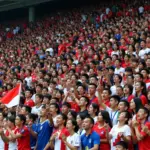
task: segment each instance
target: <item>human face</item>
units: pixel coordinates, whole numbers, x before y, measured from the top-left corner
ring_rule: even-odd
[[[122,147],[124,146],[118,145],[116,146],[116,150],[127,150],[124,148]]]
[[[73,117],[70,112],[69,112],[67,116],[68,120],[69,120],[73,119]]]
[[[0,121],[4,120],[2,119],[4,118],[2,113],[0,113]]]
[[[103,121],[103,117],[101,113],[102,112],[99,112],[97,120],[98,122],[102,122]]]
[[[114,75],[113,79],[115,83],[119,83],[120,81],[119,77],[116,75]]]
[[[95,114],[94,113],[94,109],[92,105],[90,105],[88,109],[88,111],[89,115]]]
[[[44,97],[42,104],[49,104],[49,102],[50,102],[48,98]]]
[[[117,95],[122,96],[123,95],[123,91],[122,88],[118,87],[117,86],[116,91]]]
[[[31,95],[30,91],[26,91],[25,93],[25,97],[28,98],[32,97],[31,96]]]
[[[57,125],[59,126],[64,124],[64,121],[61,115],[58,115],[56,121]]]
[[[125,112],[121,112],[118,118],[119,121],[125,121],[126,120],[125,115],[126,115]]]
[[[141,85],[138,81],[136,84],[135,82],[135,90],[136,92],[140,92],[142,89]]]
[[[80,95],[83,95],[85,91],[84,90],[82,86],[79,86],[78,89],[77,89]]]
[[[145,79],[146,77],[147,79],[147,72],[144,70],[142,70],[141,73]]]
[[[88,93],[93,95],[94,93],[95,95],[96,89],[94,85],[93,85],[89,85],[88,88]]]
[[[83,122],[79,115],[77,115],[76,122],[77,120],[77,125],[80,126]]]
[[[137,82],[142,80],[140,76],[141,75],[136,74],[134,77],[134,81]]]
[[[129,94],[130,91],[129,90],[128,86],[125,86],[123,89],[124,94]]]
[[[40,111],[40,116],[43,117],[47,115],[47,111],[46,108],[42,108]]]
[[[81,97],[79,103],[80,108],[81,106],[85,106],[86,105],[84,97]]]
[[[21,110],[21,114],[26,115],[27,115],[27,112],[25,107],[22,107]]]
[[[102,95],[102,99],[104,100],[108,100],[110,95],[109,96],[109,92],[107,90],[103,90]]]
[[[74,129],[74,127],[71,120],[68,120],[66,126],[66,127],[68,130],[69,131],[75,130]]]
[[[67,114],[68,114],[69,108],[67,106],[63,105],[62,108],[62,113]]]
[[[130,108],[131,110],[135,109],[136,106],[134,101],[133,98],[130,102]]]
[[[86,130],[88,130],[93,127],[92,126],[90,119],[86,118],[85,118],[83,122],[83,128]]]
[[[127,109],[124,103],[125,102],[119,102],[118,108],[120,112],[125,111]]]
[[[117,105],[117,103],[115,99],[113,98],[110,99],[110,104],[111,108],[115,108]]]
[[[143,109],[139,109],[138,113],[137,114],[139,120],[141,120],[145,118],[146,118],[146,114],[144,110]]]
[[[38,96],[35,96],[35,103],[38,104],[42,101],[41,100]]]
[[[18,116],[16,116],[15,123],[16,126],[21,126],[19,125],[23,124],[21,120]]]
[[[54,105],[50,105],[50,110],[49,108],[50,112],[51,116],[52,115],[56,113],[57,111],[56,107]]]

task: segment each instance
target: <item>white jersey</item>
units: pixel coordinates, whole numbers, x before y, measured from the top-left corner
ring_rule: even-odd
[[[73,146],[78,147],[78,150],[81,150],[81,142],[80,135],[79,135],[76,133],[74,133],[74,134],[67,137],[67,142]],[[69,150],[71,149],[67,147],[67,150]]]
[[[4,150],[4,143],[0,135],[0,150]]]
[[[116,150],[115,145],[114,147],[115,141],[117,141],[118,137],[118,133],[122,132],[124,136],[131,136],[131,130],[129,126],[128,125],[124,125],[124,126],[118,128],[118,124],[114,126],[113,127],[110,132],[109,134],[112,135],[111,144],[111,150]],[[123,139],[120,140],[123,141]]]

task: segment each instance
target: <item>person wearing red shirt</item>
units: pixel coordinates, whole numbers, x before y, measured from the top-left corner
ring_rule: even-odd
[[[32,94],[31,89],[30,91],[29,89],[25,91],[25,99],[26,97],[24,105],[26,105],[32,107],[35,105],[32,99],[31,100]]]
[[[109,115],[109,113],[107,111],[103,110],[99,112],[97,120],[97,124],[94,125],[93,130],[99,134],[101,140],[100,149],[105,150],[110,150],[110,146],[108,136],[108,132],[109,134],[110,129],[112,126],[111,121]],[[105,124],[108,124],[108,127],[106,127],[107,125]]]
[[[0,132],[2,140],[5,142],[5,149],[3,150],[6,150],[17,149],[17,145],[16,140],[12,141],[11,138],[11,137],[8,130],[6,130],[5,134],[2,129]],[[4,124],[4,128],[5,127],[9,126],[13,133],[14,133],[16,129],[15,124],[15,117],[14,116],[10,116],[9,118],[8,116],[8,121]]]
[[[142,129],[144,125],[145,126],[150,130],[150,122],[148,122],[149,110],[147,108],[143,107],[139,109],[138,114],[138,118],[139,122],[136,121],[136,120],[132,122],[133,126],[135,130],[136,138],[137,136],[139,150],[150,150],[150,143],[149,145],[150,140],[150,136]]]
[[[62,136],[68,137],[69,136],[69,132],[66,128],[65,125],[67,120],[67,116],[64,114],[59,114],[57,117],[57,121],[58,129],[57,129],[53,132],[51,137],[50,138],[49,142],[44,149],[44,150],[48,150],[49,147],[54,148],[54,150],[66,150],[66,146],[62,138]],[[54,143],[55,141],[55,145]]]
[[[95,96],[97,85],[92,83],[91,82],[88,86],[88,92],[90,101],[90,105],[92,103],[100,104],[98,102],[98,97]]]
[[[17,128],[16,128],[15,132],[11,131],[13,130],[8,127],[6,127],[12,139],[13,140],[17,140],[18,143],[17,148],[18,146],[18,150],[31,150],[30,145],[30,133],[28,129],[25,125],[26,121],[26,117],[23,115],[20,114],[16,116],[15,124]]]
[[[139,81],[135,83],[135,93],[136,91],[135,96],[140,98],[143,105],[144,107],[146,103],[147,105],[148,101],[146,95],[145,97],[146,93],[146,86],[144,82],[140,81]]]

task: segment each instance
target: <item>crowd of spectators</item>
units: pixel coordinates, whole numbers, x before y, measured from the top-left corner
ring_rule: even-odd
[[[135,2],[115,4],[111,6],[91,6],[65,11],[60,11],[52,15],[44,17],[33,23],[25,24],[18,24],[11,26],[0,26],[0,98],[4,97],[9,91],[15,87],[17,83],[22,83],[22,91],[20,101],[20,105],[8,109],[4,104],[0,103],[0,150],[47,150],[51,149],[58,150],[128,150],[150,150],[150,119],[149,115],[150,107],[150,13],[150,4],[147,0],[143,3]]]

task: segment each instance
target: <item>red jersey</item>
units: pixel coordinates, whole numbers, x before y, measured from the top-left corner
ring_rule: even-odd
[[[32,99],[25,101],[24,105],[26,105],[30,107],[33,107],[35,104]]]
[[[69,134],[68,130],[64,127],[64,128],[60,130],[58,129],[53,132],[54,133],[52,134],[57,133],[57,137],[55,138],[55,142],[54,149],[62,150],[66,150],[66,146],[61,137],[63,136],[61,135],[65,135],[67,138],[69,135]]]
[[[107,139],[106,134],[107,131],[106,130],[104,127],[100,128],[99,129],[99,125],[97,123],[93,128],[93,130],[99,134],[101,140],[102,139]],[[110,144],[108,143],[101,143],[100,145],[100,149],[103,150],[110,150]]]
[[[149,145],[150,140],[150,136],[146,134],[146,133],[141,130],[141,126],[139,126],[138,129],[140,133],[144,138],[144,139],[138,142],[139,150],[150,150],[150,143]],[[150,122],[146,122],[145,126],[147,126],[150,131]]]
[[[18,150],[31,150],[30,145],[30,133],[27,127],[26,126],[22,126],[24,127],[20,129],[18,128],[16,128],[15,133],[16,134],[20,134],[23,136],[21,138],[17,139],[18,145]]]

